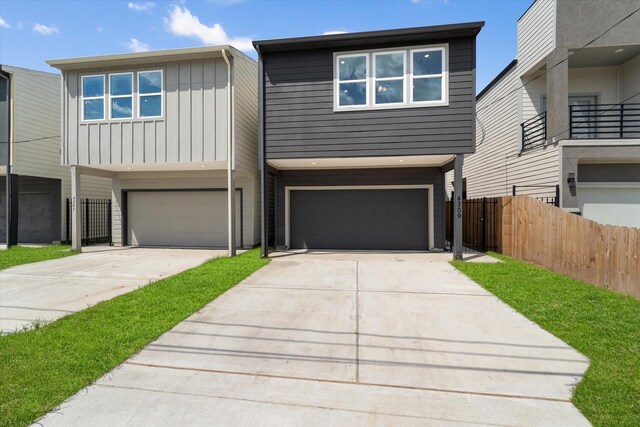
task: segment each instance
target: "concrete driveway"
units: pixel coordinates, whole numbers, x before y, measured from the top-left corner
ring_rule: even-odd
[[[588,366],[588,359],[523,317],[450,266],[443,256],[426,254],[319,254],[282,256],[161,337],[137,355],[71,399],[41,421],[45,426],[54,425],[409,425],[489,424],[494,425],[588,425],[587,421],[570,402],[571,394]]]
[[[51,321],[70,313],[78,311],[100,302],[131,291],[161,278],[173,275],[196,266],[213,257],[226,255],[227,251],[211,250],[136,248],[118,248],[101,246],[87,247],[84,253],[66,258],[23,265],[0,271],[0,331],[7,333],[27,327],[35,321]]]

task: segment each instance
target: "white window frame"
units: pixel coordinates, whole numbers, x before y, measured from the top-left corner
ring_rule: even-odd
[[[106,102],[107,88],[106,83],[105,74],[94,74],[90,75],[85,75],[81,76],[81,89],[82,93],[81,112],[81,122],[93,122],[102,121],[106,120],[107,116],[106,109]],[[103,95],[100,97],[92,96],[94,97],[84,97],[84,79],[92,77],[101,77],[103,81]],[[102,99],[103,105],[103,117],[99,119],[85,119],[85,100],[96,100],[98,99]]]
[[[164,92],[165,90],[164,73],[162,69],[154,69],[152,70],[143,70],[137,72],[137,117],[142,120],[162,118],[164,114]],[[148,93],[142,94],[140,91],[140,75],[146,73],[151,73],[154,72],[160,72],[161,78],[161,85],[160,92]],[[161,108],[160,115],[156,116],[141,116],[141,97],[148,96],[155,96],[160,95],[161,102],[160,103]]]
[[[335,67],[334,90],[335,108],[341,110],[366,109],[370,102],[370,58],[368,52],[358,52],[360,53],[339,54],[335,56],[334,61]],[[340,80],[339,69],[340,59],[351,57],[361,57],[365,56],[366,71],[366,75],[365,79],[349,80]],[[341,83],[364,83],[366,84],[365,91],[365,95],[366,101],[364,105],[347,105],[341,106],[339,103],[340,97],[339,88]]]
[[[333,56],[334,64],[334,74],[333,78],[334,90],[333,112],[361,110],[393,109],[402,108],[417,108],[440,107],[449,105],[449,43],[439,44],[410,46],[382,49],[375,49],[345,52],[334,52]],[[404,99],[402,103],[375,104],[375,66],[370,66],[375,60],[377,54],[405,52],[404,69],[405,73],[404,82]],[[417,78],[442,77],[442,99],[435,101],[421,101],[413,102],[413,51],[430,51],[438,50],[443,52],[443,69],[441,74],[422,77]],[[339,84],[347,82],[362,82],[362,80],[344,81],[339,80],[339,62],[340,58],[365,55],[367,59],[367,81],[366,104],[355,106],[339,106]],[[384,78],[380,80],[388,79],[393,78]]]
[[[135,97],[135,89],[134,72],[121,72],[119,73],[112,73],[108,75],[109,77],[108,82],[109,80],[109,103],[108,101],[109,109],[109,120],[114,120],[121,121],[132,120],[134,117],[135,105],[134,107]],[[117,76],[119,75],[127,75],[131,76],[131,83],[132,91],[130,95],[111,95],[111,76]],[[112,116],[112,100],[122,98],[128,98],[131,97],[132,106],[131,115],[130,117],[114,118]]]
[[[413,105],[430,105],[435,106],[448,105],[448,59],[446,47],[442,46],[440,47],[416,48],[409,50],[410,70],[411,82],[409,94],[410,103]],[[442,70],[440,74],[432,74],[424,76],[414,76],[413,69],[414,69],[413,56],[414,52],[433,52],[438,51],[442,52]],[[442,81],[441,90],[441,100],[425,101],[413,101],[413,83],[414,79],[422,79],[437,78],[441,77]]]
[[[371,74],[373,82],[372,87],[372,100],[374,106],[390,106],[405,105],[407,97],[406,91],[407,69],[407,59],[405,50],[396,50],[394,51],[381,51],[372,53],[373,63]],[[402,76],[398,77],[386,77],[380,78],[376,77],[376,67],[377,57],[381,55],[388,55],[390,54],[403,54],[403,69]],[[402,92],[403,98],[401,102],[389,103],[376,103],[376,86],[378,82],[391,81],[398,81],[402,80]]]

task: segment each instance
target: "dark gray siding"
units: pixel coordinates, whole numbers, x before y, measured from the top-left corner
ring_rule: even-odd
[[[50,243],[61,240],[61,180],[27,176],[16,176],[18,183],[18,243]],[[6,226],[6,199],[4,190],[6,177],[0,177],[0,185],[2,189],[0,193],[0,241],[5,240]]]
[[[6,158],[9,136],[9,83],[8,79],[0,78],[0,165],[6,165]]]
[[[434,246],[441,249],[444,245],[444,174],[440,168],[387,168],[383,169],[324,170],[303,170],[279,171],[277,181],[277,211],[276,215],[277,227],[277,245],[285,245],[285,199],[284,194],[286,186],[332,186],[383,185],[409,185],[434,184]]]
[[[475,59],[475,38],[470,37],[447,40],[434,40],[424,44],[449,43],[449,106],[359,111],[333,112],[333,49],[269,53],[264,55],[265,83],[265,139],[267,159],[294,158],[349,157],[469,153],[474,151]],[[403,43],[392,45],[363,46],[348,50],[371,49],[418,45],[419,43]]]

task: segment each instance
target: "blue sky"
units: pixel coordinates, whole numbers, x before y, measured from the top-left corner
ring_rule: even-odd
[[[250,45],[250,40],[317,35],[329,32],[352,32],[465,22],[484,20],[486,24],[478,39],[477,66],[477,86],[478,92],[515,57],[517,20],[534,0],[322,0],[176,0],[172,1],[64,0],[0,0],[0,63],[54,72],[44,61],[50,59],[126,52],[199,46],[207,44],[231,44],[256,57]]]

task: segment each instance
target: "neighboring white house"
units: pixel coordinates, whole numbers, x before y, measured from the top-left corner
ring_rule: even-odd
[[[238,247],[251,247],[259,241],[259,190],[257,146],[257,62],[230,46],[205,47],[47,61],[63,73],[62,159],[64,164],[71,166],[72,182],[76,189],[85,187],[85,177],[100,176],[112,179],[113,219],[113,243],[117,245],[152,246],[228,247],[231,254]],[[74,224],[73,247],[81,246],[76,237],[78,231]],[[77,210],[71,214],[77,220]]]
[[[635,12],[640,6],[637,0],[598,1],[536,0],[518,21],[518,57],[477,96],[476,153],[465,159],[464,173],[467,198],[511,195],[515,185],[517,194],[527,194],[540,197],[554,197],[558,186],[559,206],[602,223],[640,227],[640,12]]]
[[[5,242],[7,238],[6,229],[12,230],[13,243],[50,243],[66,240],[66,202],[71,190],[69,168],[61,165],[60,146],[60,107],[61,79],[60,75],[4,65],[0,65],[0,142],[0,241]],[[82,193],[82,198],[110,198],[111,189],[110,179],[92,177],[86,180]],[[11,180],[13,188],[12,207],[13,214],[7,216],[6,194],[7,172],[7,148],[10,149]]]

